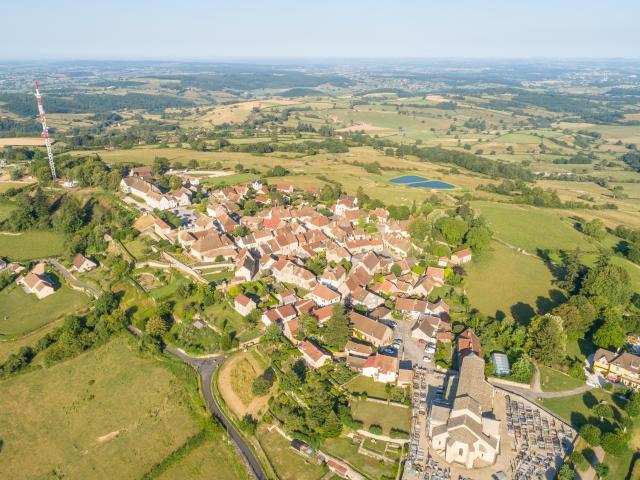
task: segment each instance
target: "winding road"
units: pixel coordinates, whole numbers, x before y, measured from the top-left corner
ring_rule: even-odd
[[[185,363],[194,368],[199,375],[202,383],[202,388],[205,400],[211,412],[225,427],[246,464],[252,477],[258,480],[267,480],[267,477],[260,463],[249,446],[226,416],[217,403],[213,395],[211,387],[213,379],[213,375],[224,359],[224,355],[205,357],[193,357],[180,350],[167,346],[165,351],[177,357]],[[142,337],[143,333],[135,327],[131,325],[127,327],[130,332],[136,336]]]

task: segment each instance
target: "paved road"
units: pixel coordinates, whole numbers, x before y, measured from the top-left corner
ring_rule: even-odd
[[[44,260],[45,262],[49,263],[55,267],[65,278],[70,284],[73,284],[82,289],[87,291],[96,298],[100,297],[101,291],[90,285],[78,279],[57,260],[53,258],[49,258]]]
[[[251,475],[258,480],[268,480],[261,465],[246,442],[225,415],[218,405],[213,395],[211,387],[214,373],[224,359],[224,355],[203,358],[197,357],[193,357],[180,350],[167,346],[165,350],[191,366],[197,371],[201,378],[202,386],[205,399],[208,406],[213,415],[224,425],[250,470]],[[128,327],[130,332],[139,337],[143,335],[141,331],[132,325]]]

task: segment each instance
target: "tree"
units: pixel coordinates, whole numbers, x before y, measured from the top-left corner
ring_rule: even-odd
[[[579,290],[581,277],[584,275],[584,269],[581,258],[581,252],[579,248],[576,248],[568,258],[564,262],[564,271],[563,278],[558,283],[560,287],[570,293],[574,293]]]
[[[262,376],[258,376],[253,382],[252,387],[252,391],[253,395],[258,396],[263,396],[267,394],[271,386],[267,379]]]
[[[625,407],[625,410],[629,416],[633,417],[637,417],[640,413],[640,393],[632,393]]]
[[[604,223],[599,219],[594,219],[581,225],[582,231],[587,235],[597,240],[602,240],[606,234],[604,227]]]
[[[564,463],[560,468],[558,472],[557,479],[558,480],[573,480],[575,475],[575,472],[572,466],[571,467],[568,463]]]
[[[594,447],[600,445],[602,432],[598,427],[592,424],[584,424],[580,429],[579,434],[590,446]]]
[[[608,349],[616,349],[622,347],[626,340],[626,330],[623,325],[621,312],[617,309],[606,309],[603,313],[604,320],[601,326],[596,331],[593,336],[593,340],[594,344],[600,347]]]
[[[459,245],[468,230],[467,225],[463,220],[444,217],[438,220],[435,225],[448,243],[452,245]]]
[[[533,375],[533,366],[529,360],[526,355],[521,355],[519,359],[512,365],[511,372],[512,377],[517,381],[521,382],[526,383],[530,382]]]
[[[334,438],[339,437],[342,431],[343,425],[341,421],[333,410],[327,415],[322,427],[322,432],[323,437],[328,438]]]
[[[604,479],[608,477],[609,473],[609,468],[608,464],[600,463],[595,466],[596,475],[597,474],[599,479]]]
[[[562,304],[555,308],[552,313],[562,318],[563,327],[567,334],[568,338],[574,340],[579,338],[583,338],[586,333],[591,327],[595,319],[595,310],[586,297],[580,295],[572,297],[568,303]]]
[[[166,321],[160,316],[152,316],[147,322],[145,328],[146,332],[152,337],[157,339],[162,338],[166,334],[168,330],[168,326]]]
[[[164,157],[155,157],[152,166],[152,171],[153,175],[157,176],[161,176],[169,170],[170,166],[169,160]]]
[[[597,308],[601,308],[609,306],[619,306],[626,307],[631,299],[633,292],[633,288],[629,273],[623,268],[617,265],[611,264],[607,255],[601,255],[598,260],[598,264],[588,272],[584,279],[581,293],[589,297],[591,301]]]
[[[351,336],[351,330],[348,318],[345,316],[343,305],[338,303],[334,307],[331,318],[326,322],[324,334],[323,335],[326,345],[337,350],[342,350]]]
[[[629,434],[622,431],[618,429],[614,432],[610,432],[606,433],[602,436],[602,446],[605,452],[615,456],[622,455],[627,449],[627,443],[629,439]]]
[[[408,225],[407,230],[411,237],[413,241],[419,243],[425,240],[430,230],[430,224],[425,220],[420,218],[413,221]]]
[[[610,404],[606,403],[607,402],[603,402],[596,405],[593,409],[593,413],[600,418],[600,421],[603,422],[605,417],[607,418],[611,418],[615,415],[613,409]]]
[[[562,324],[562,319],[556,315],[547,314],[543,316],[538,316],[534,318],[528,328],[528,337],[525,346],[531,357],[545,365],[551,366],[559,363],[565,358],[566,336]]]
[[[245,170],[244,166],[240,163],[238,163],[234,166],[234,170],[238,173],[243,173]]]
[[[308,313],[303,313],[298,320],[298,325],[299,327],[296,336],[297,340],[302,340],[306,338],[312,337],[316,337],[320,334],[320,329],[316,317]]]
[[[487,226],[481,225],[472,226],[466,234],[465,237],[465,243],[476,253],[480,252],[484,250],[489,247],[491,240],[492,236],[492,232]]]

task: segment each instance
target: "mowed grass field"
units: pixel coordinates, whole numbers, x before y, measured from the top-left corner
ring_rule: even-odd
[[[553,278],[548,269],[539,258],[519,253],[493,240],[491,249],[474,258],[472,262],[464,267],[467,273],[466,290],[472,307],[476,308],[486,315],[495,316],[498,311],[521,321],[526,321],[539,310],[547,311],[560,297],[561,293],[555,289],[552,283]]]
[[[42,231],[28,231],[18,235],[8,235],[0,233],[0,257],[4,257],[11,261],[23,261],[61,255],[64,249],[64,236],[58,232]]]
[[[277,475],[280,480],[318,480],[324,476],[327,471],[325,467],[309,462],[302,456],[294,452],[290,446],[290,442],[282,436],[276,430],[268,431],[264,425],[260,425],[255,435],[266,454]]]
[[[385,404],[364,400],[352,400],[350,403],[352,411],[352,415],[354,419],[362,421],[366,430],[373,424],[381,426],[385,434],[389,434],[391,429],[395,428],[409,432],[410,430],[411,409],[389,404]]]
[[[188,410],[187,392],[180,379],[171,373],[155,359],[138,357],[136,344],[123,336],[113,340],[104,346],[52,367],[13,377],[0,382],[0,410],[12,414],[0,416],[3,447],[0,457],[0,469],[4,478],[19,479],[50,478],[137,479],[201,429]],[[216,448],[227,448],[222,443]]]
[[[387,396],[384,383],[374,381],[372,378],[361,375],[359,375],[344,385],[347,390],[352,393],[366,393],[370,397],[386,400]]]
[[[587,237],[572,227],[569,220],[555,210],[538,208],[525,205],[519,205],[481,201],[483,202],[472,202],[472,206],[484,216],[494,231],[494,236],[516,247],[522,248],[534,254],[537,249],[564,250],[572,250],[579,246],[582,251],[593,251],[597,250],[596,246],[588,241]]]
[[[61,317],[72,314],[88,305],[90,301],[88,296],[65,285],[61,286],[55,293],[43,299],[39,299],[34,295],[25,293],[21,286],[13,284],[0,292],[0,337],[17,337],[37,329]]]
[[[554,391],[559,391],[568,390],[579,387],[586,382],[575,378],[568,375],[563,372],[541,365],[537,365],[540,372],[540,379],[542,390],[551,392]]]

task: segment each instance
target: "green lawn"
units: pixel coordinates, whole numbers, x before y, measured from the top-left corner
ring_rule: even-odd
[[[8,235],[0,234],[0,257],[5,257],[12,261],[23,261],[61,255],[64,249],[64,237],[61,233],[46,231],[31,231],[16,235]]]
[[[254,174],[250,173],[241,173],[239,174],[235,174],[224,176],[212,178],[206,178],[201,180],[201,184],[214,185],[221,185],[219,184],[234,185],[252,181],[258,177]]]
[[[479,309],[484,314],[493,316],[500,312],[507,316],[511,316],[522,322],[526,322],[538,311],[548,311],[563,298],[562,293],[552,285],[553,277],[543,262],[537,257],[523,255],[495,241],[489,250],[475,257],[471,263],[464,267],[468,275],[466,282],[466,290],[472,307]]]
[[[349,392],[356,393],[366,393],[370,397],[387,400],[387,395],[384,383],[374,381],[372,378],[360,375],[359,375],[345,385],[345,387]]]
[[[189,279],[175,272],[173,272],[174,277],[172,279],[169,283],[167,283],[161,287],[153,289],[149,292],[151,296],[157,300],[166,299],[171,296],[175,294],[181,286],[190,283]]]
[[[139,260],[149,255],[150,252],[149,247],[143,239],[139,237],[131,241],[123,244],[129,253],[137,260]]]
[[[40,300],[34,295],[25,293],[21,286],[13,284],[0,292],[0,336],[13,337],[19,336],[43,326],[59,318],[73,313],[89,304],[90,300],[88,296],[65,285],[60,288],[52,295]]]
[[[12,413],[0,416],[0,427],[3,443],[0,465],[3,478],[20,479],[47,478],[101,478],[138,479],[202,428],[189,411],[190,398],[183,379],[170,372],[163,364],[149,356],[139,356],[136,342],[128,339],[122,335],[97,349],[51,367],[16,376],[0,382],[0,411]],[[220,442],[215,449],[232,449],[226,443]],[[195,375],[185,366],[183,375]]]
[[[395,478],[397,469],[397,463],[387,463],[383,464],[378,460],[368,456],[358,453],[358,444],[349,438],[345,437],[326,439],[322,446],[322,450],[330,455],[343,460],[368,477],[372,479],[380,479],[383,475],[391,478]]]
[[[572,250],[579,246],[584,251],[595,251],[596,247],[590,243],[584,235],[571,226],[570,221],[562,218],[563,213],[550,209],[537,208],[532,206],[490,202],[472,202],[472,206],[483,214],[493,229],[495,237],[515,246],[533,253],[538,249],[557,249]]]
[[[325,467],[309,462],[302,456],[295,452],[290,446],[291,443],[274,430],[270,432],[263,426],[259,426],[256,436],[280,480],[296,480],[300,479],[311,480],[316,480],[321,478],[325,475],[326,471]]]
[[[394,405],[390,405],[370,401],[352,400],[350,403],[354,419],[362,421],[366,430],[370,425],[376,424],[382,427],[385,434],[389,434],[390,430],[394,428],[408,432],[410,431],[411,409],[401,407]]]
[[[559,391],[568,390],[582,386],[585,382],[570,376],[560,371],[547,367],[543,365],[539,365],[541,386],[543,391]]]

